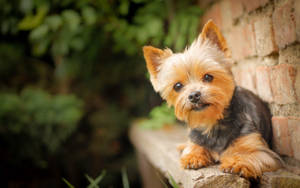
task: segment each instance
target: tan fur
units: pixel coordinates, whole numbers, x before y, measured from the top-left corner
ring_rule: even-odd
[[[220,168],[222,171],[236,173],[241,175],[247,178],[253,177],[254,178],[261,177],[262,173],[265,172],[275,171],[281,167],[281,160],[279,156],[271,150],[270,150],[260,134],[256,133],[251,133],[253,134],[247,135],[237,139],[233,144],[224,151],[220,158],[221,163]]]
[[[213,164],[213,159],[209,151],[203,147],[200,146],[191,142],[189,142],[184,145],[181,145],[180,149],[182,150],[181,161],[181,163],[182,167],[187,169],[191,168],[195,169],[207,166]]]
[[[169,105],[175,107],[175,113],[178,119],[186,121],[191,128],[202,127],[207,128],[207,133],[218,120],[223,118],[223,111],[228,106],[234,90],[234,83],[232,75],[228,67],[230,66],[230,60],[225,57],[227,51],[227,47],[224,38],[216,27],[212,22],[208,22],[204,27],[203,31],[190,47],[186,49],[183,53],[177,53],[173,54],[170,49],[162,50],[149,46],[145,46],[143,49],[151,81],[156,91],[160,92],[161,96],[167,101]],[[192,91],[197,89],[201,90],[205,101],[211,105],[208,108],[201,111],[191,111],[192,106],[187,102],[187,97]],[[203,83],[202,79],[205,74],[210,74],[215,77],[212,83]],[[185,87],[179,92],[174,91],[173,87],[177,82],[181,82]],[[221,47],[218,49],[215,47],[217,46]],[[215,39],[211,37],[216,36]]]
[[[156,87],[157,79],[157,74],[159,71],[159,67],[161,64],[163,60],[172,55],[172,51],[169,49],[162,50],[151,46],[145,46],[143,47],[144,57],[146,61],[147,68],[150,74],[150,80],[151,80],[155,90],[157,91]]]
[[[173,53],[170,49],[162,50],[149,46],[143,48],[145,58],[153,87],[167,102],[171,106],[175,106],[175,114],[178,119],[187,122],[189,128],[201,128],[207,135],[216,124],[218,120],[223,119],[224,110],[229,106],[235,87],[233,76],[230,69],[231,65],[230,52],[227,47],[226,41],[217,27],[210,20],[204,27],[202,32],[196,40],[182,53]],[[177,149],[181,152],[181,164],[183,168],[198,168],[212,164],[216,161],[221,160],[220,170],[222,170],[240,174],[248,178],[261,176],[263,172],[277,170],[280,166],[280,158],[273,152],[268,147],[260,135],[255,133],[239,138],[222,153],[212,152],[205,148],[191,142],[180,145]],[[193,104],[188,100],[188,96],[195,91],[201,91],[201,100],[202,104],[210,104],[201,110],[193,110]],[[213,75],[213,80],[209,82],[203,80],[205,74]],[[174,85],[179,82],[184,86],[178,91],[174,91]]]
[[[201,34],[203,38],[207,38],[214,42],[217,46],[218,48],[224,52],[227,57],[231,57],[231,53],[230,50],[229,50],[225,39],[218,28],[212,21],[213,20],[209,20],[204,26]]]

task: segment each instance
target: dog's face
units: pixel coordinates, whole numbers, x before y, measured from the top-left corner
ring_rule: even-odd
[[[230,68],[231,63],[228,50],[224,39],[216,26],[210,20],[204,27],[202,32],[197,39],[193,42],[191,46],[181,53],[174,53],[169,49],[162,50],[149,46],[143,48],[148,70],[150,74],[150,79],[155,90],[160,93],[163,98],[171,105],[175,107],[175,114],[179,120],[186,121],[191,128],[202,127],[208,130],[220,119],[222,119],[224,110],[230,103],[234,89],[234,83]]]

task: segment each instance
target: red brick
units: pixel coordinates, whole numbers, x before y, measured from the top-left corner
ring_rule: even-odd
[[[230,1],[232,16],[233,19],[235,19],[239,17],[243,14],[243,8],[242,1],[240,0],[228,0]]]
[[[247,12],[250,12],[254,10],[267,4],[269,0],[242,0],[242,2]]]
[[[273,18],[273,24],[275,36],[275,39],[277,44],[280,49],[284,48],[287,45],[292,43],[297,40],[296,39],[296,31],[295,16],[292,11],[293,7],[292,0],[288,1],[282,5],[277,5],[273,13],[272,20]]]
[[[258,95],[265,101],[270,103],[271,102],[273,101],[272,91],[271,88],[270,75],[271,71],[271,67],[267,66],[261,66],[256,68],[256,86]]]
[[[212,19],[217,26],[222,29],[222,25],[221,10],[220,5],[221,4],[217,3],[215,4],[209,9],[208,10],[205,14],[202,19],[202,25],[204,25],[208,20]]]
[[[288,127],[288,118],[286,117],[280,117],[276,116],[272,118],[273,136],[273,149],[277,152],[283,155],[286,155],[291,157],[293,156],[293,152],[292,147],[290,135]]]
[[[271,17],[267,16],[263,16],[255,21],[254,23],[254,27],[256,44],[256,50],[258,55],[260,56],[264,56],[269,55],[269,54],[278,50],[275,42],[273,29],[272,25],[272,21]]]
[[[255,45],[255,39],[253,30],[253,26],[250,24],[248,24],[243,26],[233,27],[232,31],[229,33],[227,39],[229,48],[231,49],[233,59],[238,60],[236,61],[246,58],[244,57],[249,57],[254,55],[256,54]]]
[[[299,104],[300,102],[300,65],[297,65],[297,74],[295,80],[294,89],[295,87],[296,97]]]
[[[295,158],[299,160],[300,160],[300,118],[294,117],[289,117],[288,120],[289,133],[291,138],[291,146],[293,151],[294,157]]]
[[[232,67],[232,72],[234,77],[235,83],[240,86],[241,84],[241,78],[242,72],[239,68],[235,67],[233,69]]]
[[[254,64],[250,64],[252,65],[243,66],[241,71],[240,86],[241,86],[251,91],[256,94],[257,93],[256,86],[256,72],[255,70],[256,68]]]
[[[223,31],[226,30],[230,29],[232,27],[233,23],[232,13],[230,3],[228,0],[224,0],[226,1],[222,1],[220,5],[221,11],[222,25],[222,29]]]
[[[295,0],[294,3],[295,20],[296,22],[296,31],[297,39],[300,43],[300,2],[299,0]]]
[[[296,102],[294,87],[296,73],[296,69],[291,65],[285,64],[279,64],[281,65],[273,66],[271,73],[271,85],[273,96],[275,103],[280,104],[290,104]]]

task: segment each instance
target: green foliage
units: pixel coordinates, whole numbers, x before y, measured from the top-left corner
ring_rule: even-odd
[[[11,151],[16,155],[21,156],[25,159],[31,159],[39,165],[44,166],[45,154],[54,154],[62,144],[76,128],[78,122],[82,115],[82,102],[74,96],[68,96],[62,95],[52,96],[47,92],[37,89],[28,89],[23,90],[20,95],[3,92],[0,93],[0,134],[3,139],[10,144],[22,146],[15,151]],[[10,139],[14,139],[12,143]]]
[[[106,174],[106,172],[104,169],[99,176],[94,179],[92,178],[88,175],[87,174],[85,175],[89,182],[90,184],[86,187],[89,188],[99,188],[98,184],[99,184]]]
[[[97,177],[94,179],[88,175],[86,174],[85,176],[88,181],[89,181],[89,185],[85,188],[99,188],[99,184],[105,176],[106,175],[106,171],[104,170],[102,170],[101,174]],[[129,185],[127,176],[125,168],[122,168],[122,174],[123,188],[129,188]],[[61,179],[66,183],[69,188],[75,188],[71,183],[64,178]],[[126,182],[125,184],[123,183]]]
[[[130,188],[129,182],[128,179],[127,172],[125,167],[123,167],[121,171],[122,173],[122,178],[123,188]]]
[[[52,162],[56,165],[49,165],[49,177],[62,171],[68,173],[80,173],[77,171],[95,172],[102,168],[110,169],[114,174],[119,174],[119,166],[123,166],[124,160],[133,161],[132,150],[127,138],[127,130],[131,121],[137,117],[144,116],[149,113],[149,108],[159,102],[145,75],[146,70],[144,61],[142,57],[142,45],[154,45],[161,48],[168,47],[179,51],[198,34],[197,30],[199,17],[202,13],[195,0],[189,1],[165,0],[66,0],[0,0],[0,84],[0,144],[0,150],[7,155],[1,155],[1,160],[5,162],[18,162],[22,164],[13,168],[9,165],[3,171],[7,172],[7,177],[15,177],[16,170],[20,173],[26,174],[26,170],[21,172],[19,166],[23,167],[23,160],[33,162],[43,167]],[[175,118],[171,110],[164,106],[153,110],[150,115],[151,119],[145,122],[145,127],[160,127],[164,124],[171,124],[175,122]],[[123,186],[120,180],[109,173],[100,184],[106,185]],[[138,177],[129,173],[129,180]],[[43,89],[24,89],[30,86]],[[81,181],[75,178],[72,182]]]
[[[175,1],[169,0],[165,1],[157,0],[152,1],[144,0],[137,0],[107,1],[99,0],[94,2],[81,0],[77,1],[21,0],[18,8],[16,12],[26,15],[22,18],[17,16],[13,20],[19,20],[17,25],[10,24],[5,21],[0,25],[4,33],[10,30],[16,30],[16,25],[19,30],[26,30],[30,31],[29,38],[32,44],[32,51],[34,55],[39,56],[45,54],[50,50],[53,57],[69,55],[71,50],[80,51],[88,47],[92,36],[89,36],[91,32],[97,30],[99,35],[107,33],[112,36],[115,51],[124,51],[128,54],[133,55],[140,51],[140,46],[149,43],[158,46],[166,46],[173,47],[177,50],[181,49],[197,35],[197,27],[202,10],[190,2],[184,1]],[[1,8],[5,16],[11,12],[12,2],[6,0],[8,2]],[[141,7],[134,13],[128,11],[134,6]],[[56,10],[60,7],[60,11]]]
[[[68,188],[75,188],[69,181],[64,178],[62,178],[63,182],[67,184]]]
[[[46,15],[48,11],[48,6],[46,6],[45,5],[37,8],[37,12],[36,15],[29,14],[20,21],[18,25],[19,29],[24,30],[30,30],[40,25]]]
[[[173,175],[172,177],[169,173],[169,179],[170,183],[173,188],[179,188],[180,187],[176,182],[173,177]]]
[[[135,54],[140,50],[140,46],[149,43],[156,46],[162,47],[166,46],[180,50],[184,48],[187,43],[194,39],[197,34],[197,29],[200,15],[202,14],[202,10],[195,6],[191,2],[183,1],[175,1],[169,0],[165,1],[157,0],[152,1],[135,1],[136,4],[144,3],[144,6],[137,11],[135,15],[129,23],[127,20],[118,18],[114,15],[111,20],[111,24],[106,24],[106,29],[114,34],[113,35],[116,50],[124,50],[129,54]],[[121,4],[120,7],[128,7]],[[128,11],[124,11],[125,15]]]
[[[149,116],[150,116],[150,118],[141,122],[141,125],[143,128],[154,129],[162,128],[165,125],[171,125],[175,123],[176,121],[173,108],[167,107],[169,106],[165,103],[164,103],[160,106],[158,106],[152,109]]]

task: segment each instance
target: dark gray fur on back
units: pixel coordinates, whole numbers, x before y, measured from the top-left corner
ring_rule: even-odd
[[[230,106],[225,110],[224,116],[225,118],[219,121],[217,125],[211,130],[209,134],[204,134],[203,131],[205,130],[197,129],[191,129],[189,136],[192,142],[212,150],[220,153],[226,149],[233,141],[239,137],[247,135],[251,133],[259,132],[270,146],[271,142],[272,134],[271,121],[271,117],[270,112],[266,104],[254,94],[250,91],[240,87],[236,87],[232,98]]]

